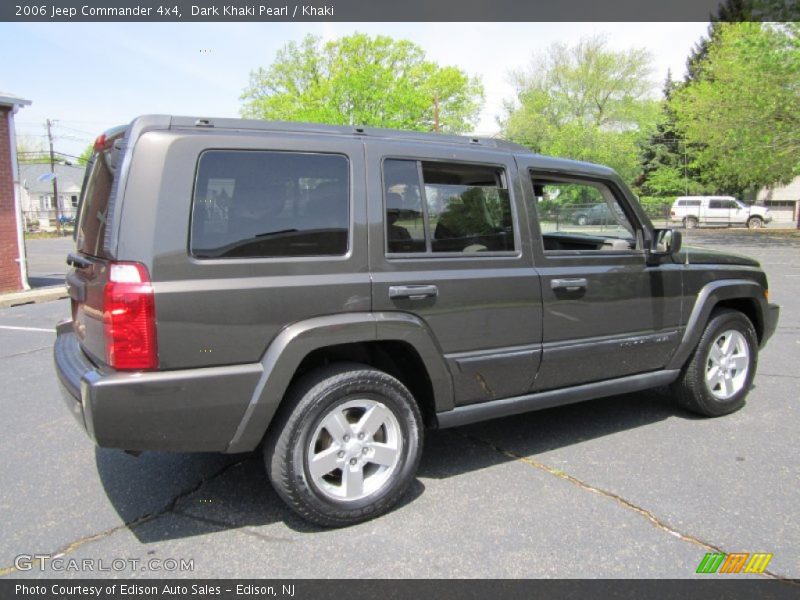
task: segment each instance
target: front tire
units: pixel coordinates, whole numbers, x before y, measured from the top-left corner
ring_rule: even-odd
[[[355,363],[341,363],[314,371],[301,378],[292,388],[280,415],[271,427],[264,445],[265,464],[271,481],[277,493],[300,516],[319,525],[332,527],[347,526],[373,518],[388,511],[400,500],[414,478],[420,459],[423,441],[423,424],[418,406],[407,388],[399,381],[386,373]]]
[[[750,217],[747,222],[747,227],[750,229],[759,229],[763,227],[763,220],[759,217]]]
[[[694,352],[684,367],[679,380],[672,385],[673,394],[684,408],[703,416],[714,417],[725,415],[739,410],[744,404],[755,374],[757,363],[758,342],[755,330],[750,320],[741,312],[729,309],[722,309],[713,313]]]

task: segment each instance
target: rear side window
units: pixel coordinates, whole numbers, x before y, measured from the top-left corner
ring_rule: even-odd
[[[698,207],[702,204],[700,200],[680,200],[678,203],[679,206],[689,206]]]
[[[347,252],[349,223],[349,166],[346,157],[337,155],[291,152],[214,150],[202,153],[199,163],[193,200],[190,248],[193,255],[199,258],[245,258],[343,255]]]
[[[121,127],[107,132],[96,141],[94,153],[88,164],[82,190],[82,197],[79,203],[76,245],[78,251],[93,256],[107,258],[105,239],[107,224],[110,219],[114,201],[115,189],[114,185],[123,155],[124,138],[128,127]]]
[[[504,169],[492,166],[393,159],[386,159],[384,163],[384,189],[386,213],[387,253],[470,253],[515,251],[515,245],[511,204]]]

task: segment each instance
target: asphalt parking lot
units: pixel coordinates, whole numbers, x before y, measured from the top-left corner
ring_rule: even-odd
[[[0,403],[4,417],[0,444],[3,460],[0,498],[0,577],[82,576],[301,577],[691,577],[706,552],[773,552],[768,576],[800,578],[800,446],[797,442],[800,341],[800,236],[766,232],[690,232],[691,244],[725,248],[760,259],[771,281],[771,299],[783,306],[778,331],[760,357],[759,372],[745,408],[732,416],[710,420],[697,418],[675,407],[665,393],[651,390],[428,434],[418,479],[400,507],[382,518],[347,529],[323,530],[304,523],[286,508],[268,486],[259,455],[235,455],[144,453],[138,459],[119,451],[95,449],[62,404],[51,363],[52,327],[70,311],[66,300],[0,309]],[[79,573],[15,569],[17,555],[60,554],[70,558],[110,561],[114,559],[192,559],[193,571],[177,572],[131,569]]]
[[[66,254],[74,249],[74,242],[71,234],[60,238],[27,239],[25,243],[28,265],[29,283],[33,288],[55,285],[63,282],[67,267],[65,260]]]

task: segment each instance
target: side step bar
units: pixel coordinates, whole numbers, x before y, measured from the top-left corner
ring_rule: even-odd
[[[604,397],[633,392],[669,384],[676,380],[680,372],[678,369],[657,371],[559,389],[458,407],[448,411],[437,413],[438,424],[441,429],[460,426],[482,421]]]

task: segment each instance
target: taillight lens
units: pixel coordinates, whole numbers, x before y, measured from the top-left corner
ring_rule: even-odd
[[[158,358],[155,319],[154,293],[146,267],[138,263],[111,263],[109,277],[104,290],[104,324],[106,343],[106,361],[111,367],[121,370],[141,370],[158,368]]]

